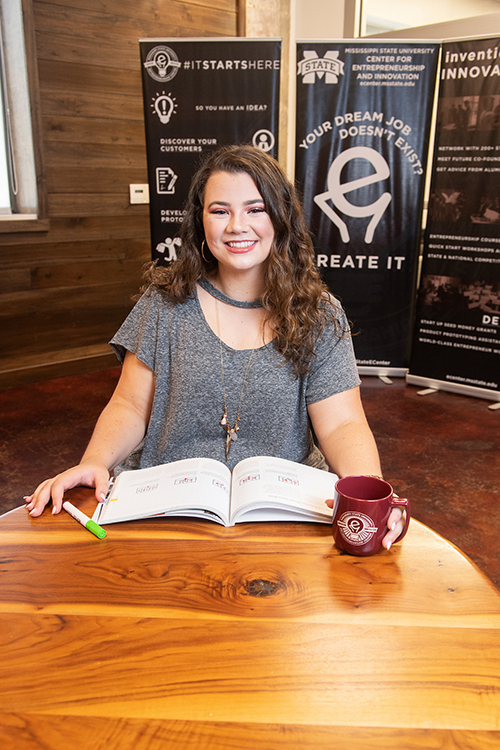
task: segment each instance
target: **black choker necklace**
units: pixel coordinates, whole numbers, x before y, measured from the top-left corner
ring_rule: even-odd
[[[210,282],[205,278],[201,278],[198,282],[200,286],[212,296],[220,301],[235,307],[251,309],[262,308],[262,304],[261,300],[257,300],[250,302],[236,300],[227,296],[218,289]]]

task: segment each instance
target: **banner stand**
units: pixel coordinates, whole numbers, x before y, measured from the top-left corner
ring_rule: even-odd
[[[333,295],[339,299],[356,333],[354,343],[358,372],[367,375],[404,377],[408,368],[416,286],[425,175],[439,47],[434,41],[371,39],[297,41],[296,133],[295,176],[301,192],[306,221],[313,237],[317,268]]]
[[[272,156],[277,156],[279,127],[279,93],[281,70],[281,39],[252,39],[244,37],[184,38],[139,39],[140,45],[150,200],[150,215],[152,258],[164,266],[176,260],[181,241],[178,235],[185,211],[185,203],[192,177],[204,156],[221,145],[250,143]]]
[[[405,377],[408,371],[408,368],[398,367],[380,367],[358,366],[357,369],[359,375],[373,376],[381,379],[393,377]]]
[[[434,152],[426,228],[424,237],[419,291],[417,299],[414,334],[407,383],[427,387],[427,392],[443,390],[500,403],[500,219],[500,92],[499,87],[500,67],[497,63],[500,36],[443,41]]]
[[[405,378],[408,384],[426,387],[426,392],[422,392],[421,395],[426,395],[429,393],[441,390],[493,401],[498,403],[489,407],[492,410],[500,409],[500,393],[491,391],[491,390],[459,383],[437,380],[429,377],[413,375],[408,373]]]

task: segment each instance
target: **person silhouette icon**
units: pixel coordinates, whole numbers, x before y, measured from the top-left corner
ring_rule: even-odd
[[[267,133],[262,132],[264,133],[260,133],[258,141],[256,145],[256,147],[264,151],[268,151],[269,149],[269,144],[268,137]]]

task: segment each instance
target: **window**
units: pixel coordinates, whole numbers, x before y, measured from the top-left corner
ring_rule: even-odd
[[[364,36],[407,28],[456,20],[500,11],[500,0],[420,0],[409,3],[398,0],[361,0],[361,7],[360,36]]]
[[[13,169],[11,141],[9,134],[9,114],[8,102],[6,97],[5,67],[4,63],[3,46],[0,38],[0,215],[10,215],[17,206],[15,195],[16,191],[15,180],[15,172]]]
[[[44,187],[41,152],[36,54],[34,40],[33,16],[31,0],[0,0],[0,30],[1,34],[0,55],[0,232],[48,230],[47,203]]]

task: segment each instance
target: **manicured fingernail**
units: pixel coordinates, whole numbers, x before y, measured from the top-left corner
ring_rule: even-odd
[[[392,542],[389,542],[386,548],[387,550],[388,551],[389,551],[392,545]]]
[[[394,530],[396,527],[396,522],[393,522],[392,526],[391,527],[391,531],[395,531]]]
[[[106,499],[106,495],[103,493],[101,493],[100,498],[101,496],[102,500],[105,500]]]
[[[32,496],[24,496],[23,499],[25,502],[29,502],[31,500]]]

